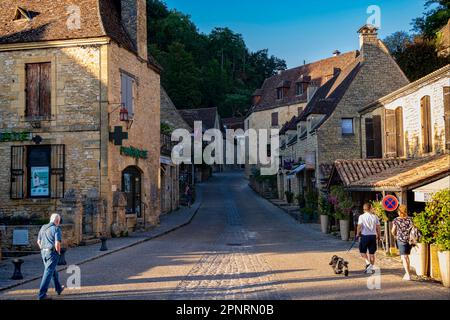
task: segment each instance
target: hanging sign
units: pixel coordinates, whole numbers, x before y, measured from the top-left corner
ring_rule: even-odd
[[[383,208],[387,211],[390,212],[396,211],[399,206],[399,202],[398,200],[395,196],[389,195],[385,197],[384,197],[382,201]]]

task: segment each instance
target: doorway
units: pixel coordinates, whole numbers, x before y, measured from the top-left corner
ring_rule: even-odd
[[[125,169],[122,174],[122,189],[125,194],[127,199],[126,214],[136,214],[139,219],[142,215],[141,206],[141,172],[138,168],[133,166]]]

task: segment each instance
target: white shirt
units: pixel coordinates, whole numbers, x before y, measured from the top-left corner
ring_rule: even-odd
[[[361,234],[364,235],[377,235],[376,227],[381,224],[380,223],[378,217],[374,214],[367,212],[363,213],[360,217],[359,215],[358,223],[361,227]]]

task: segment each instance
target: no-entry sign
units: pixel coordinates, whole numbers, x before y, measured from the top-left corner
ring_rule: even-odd
[[[399,203],[398,199],[395,196],[391,195],[387,195],[389,196],[385,196],[382,201],[383,208],[387,211],[391,212],[397,210],[398,206],[399,208]]]

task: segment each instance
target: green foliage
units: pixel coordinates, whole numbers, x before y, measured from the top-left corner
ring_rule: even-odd
[[[325,195],[321,195],[319,199],[319,211],[321,215],[332,216],[332,205],[329,201],[327,196]]]
[[[216,28],[208,35],[200,33],[190,17],[174,9],[170,11],[165,3],[159,0],[147,0],[149,53],[153,55],[163,68],[162,83],[176,106],[182,108],[218,107],[220,115],[224,117],[240,116],[245,114],[250,105],[252,92],[261,86],[265,78],[272,76],[280,69],[286,69],[285,61],[269,55],[267,50],[252,52],[248,49],[241,35],[227,28]]]
[[[348,220],[350,216],[353,207],[353,203],[351,198],[346,190],[341,186],[332,186],[331,189],[329,199],[330,203],[334,206],[335,218],[339,220]]]
[[[450,219],[450,189],[446,189],[439,192],[434,195],[431,202],[428,202],[424,211],[414,216],[413,220],[415,225],[423,235],[422,242],[427,243],[436,243],[444,248],[448,248],[448,226]]]
[[[160,127],[160,131],[162,134],[171,135],[174,129],[169,125],[165,123],[161,122]]]
[[[389,221],[389,218],[381,202],[379,201],[371,201],[370,203],[372,207],[373,212],[376,214],[379,219],[386,222]]]
[[[440,224],[438,228],[438,231],[436,237],[436,244],[438,244],[441,251],[450,251],[450,219],[447,218],[447,219]]]
[[[293,201],[294,195],[293,193],[289,191],[285,191],[286,198],[288,203],[291,204]]]
[[[445,26],[450,18],[450,1],[446,0],[427,0],[425,3],[425,7],[427,10],[422,17],[417,18],[413,20],[413,31],[417,32],[421,34],[428,39],[433,39],[436,37],[436,33],[444,26]],[[430,9],[433,5],[435,7]]]

